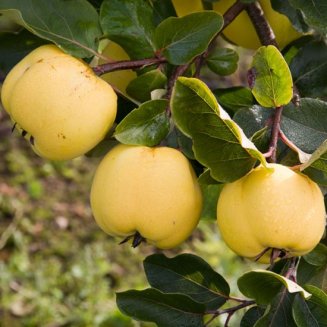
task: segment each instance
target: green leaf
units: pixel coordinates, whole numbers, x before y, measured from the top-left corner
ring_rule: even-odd
[[[212,220],[216,220],[217,216],[217,203],[221,192],[223,188],[224,184],[218,184],[217,181],[212,178],[210,174],[210,170],[206,170],[203,174],[201,174],[198,180],[201,188],[203,199],[203,206],[200,220],[201,219]]]
[[[168,104],[168,100],[153,100],[144,103],[138,108],[129,113],[117,126],[114,135],[117,140],[124,144],[153,146],[158,144],[165,138],[169,131],[170,123],[166,111]]]
[[[295,8],[301,10],[304,14],[304,18],[307,24],[327,35],[327,27],[326,23],[327,19],[327,8],[325,0],[313,0],[309,1],[305,0],[289,0],[290,4]]]
[[[187,296],[179,294],[165,294],[153,289],[148,289],[141,291],[126,291],[128,292],[117,293],[117,304],[120,310],[125,314],[137,320],[154,322],[160,327],[178,327],[176,326],[199,327],[204,326],[203,321],[203,315],[205,311],[205,306],[195,302]]]
[[[323,244],[319,243],[311,252],[303,256],[303,259],[310,264],[316,266],[320,267],[327,266],[327,246],[326,246]]]
[[[210,42],[223,26],[223,19],[221,15],[212,11],[206,11],[204,12],[199,12],[184,16],[180,18],[172,17],[166,19],[156,28],[154,37],[157,50],[162,52],[164,56],[171,64],[180,65],[189,63],[193,58],[206,50]]]
[[[249,309],[242,318],[240,325],[240,327],[253,327],[255,324],[260,318],[263,315],[264,311],[263,309],[257,306],[256,306]]]
[[[216,99],[207,86],[199,80],[194,78],[190,78],[180,77],[175,84],[171,101],[171,105],[174,121],[180,130],[186,135],[192,138],[193,142],[193,148],[196,159],[202,164],[210,169],[211,176],[218,181],[223,182],[230,182],[240,178],[252,169],[258,159],[265,166],[266,161],[262,154],[255,148],[254,144],[247,139],[242,130],[230,119],[228,115],[218,104]]]
[[[182,254],[172,258],[168,258],[162,254],[155,254],[146,258],[144,262],[144,267],[147,278],[151,286],[166,293],[179,293],[186,294],[195,301],[204,305],[207,310],[214,310],[219,308],[227,301],[230,290],[228,284],[223,277],[213,270],[209,264],[200,257],[190,254]]]
[[[151,99],[151,92],[156,89],[162,89],[166,86],[167,78],[159,69],[154,69],[139,76],[130,82],[126,90],[129,95],[133,98],[138,100],[144,102]]]
[[[250,74],[254,75],[249,79],[253,79],[250,84],[254,96],[260,105],[270,108],[283,106],[289,103],[293,96],[293,86],[292,77],[288,66],[282,55],[274,45],[260,47],[254,55],[252,66]]]
[[[294,83],[303,97],[320,97],[327,96],[327,44],[323,41],[315,41],[307,44],[299,50],[290,63],[290,67],[294,81]]]
[[[39,0],[2,0],[0,3],[0,12],[12,18],[19,24],[23,26],[32,33],[42,38],[52,42],[63,48],[67,52],[77,57],[89,57],[94,56],[98,47],[98,41],[102,34],[98,15],[94,7],[87,0],[53,0],[49,1]]]
[[[148,1],[140,0],[104,0],[101,7],[100,16],[101,25],[104,32],[107,37],[121,46],[127,53],[131,59],[141,59],[154,56],[154,52],[155,48],[153,42],[154,25],[153,20],[153,9]]]
[[[206,58],[206,62],[211,71],[219,75],[226,76],[224,75],[229,75],[233,73],[237,70],[237,66],[239,58],[238,54],[235,50],[227,48],[215,48]]]
[[[281,128],[285,135],[298,147],[303,151],[307,153],[311,153],[315,151],[327,137],[327,103],[320,100],[307,98],[302,98],[298,107],[297,107],[291,103],[284,108],[281,124]],[[248,109],[240,109],[233,117],[234,121],[241,126],[248,137],[251,137],[252,135],[266,126],[271,122],[271,118],[273,114],[272,110],[256,105]]]
[[[289,293],[299,293],[305,298],[309,298],[311,294],[306,291],[300,286],[294,282],[276,273],[270,271],[258,269],[246,273],[238,279],[238,286],[241,292],[246,296],[255,300],[259,304],[269,304],[272,299],[280,292],[283,287],[285,287]]]
[[[272,301],[268,306],[266,310],[264,315],[258,320],[254,326],[255,327],[297,327],[293,319],[292,314],[292,305],[294,298],[294,294],[288,293],[285,287]]]
[[[311,156],[309,160],[300,166],[300,170],[305,174],[307,175],[313,180],[317,183],[321,185],[327,185],[327,140],[325,140]]]
[[[163,20],[171,16],[176,16],[176,12],[172,3],[171,0],[152,0],[153,5],[154,17],[154,21],[156,26],[160,24]]]
[[[238,111],[239,109],[244,108],[249,108],[255,104],[254,98],[250,89],[245,87],[237,86],[238,87],[233,87],[222,89],[217,89],[213,91],[214,94],[218,100],[219,104],[226,110],[228,110],[234,113]]]
[[[327,326],[327,294],[318,288],[314,286],[309,285],[305,287],[312,295],[312,297],[306,301],[301,297],[297,295],[294,300],[293,307],[293,316],[296,323],[298,327],[318,327]]]
[[[11,34],[7,33],[0,34],[0,54],[1,52],[0,61],[0,70],[5,75],[24,57],[30,52],[36,48],[44,44],[43,40],[30,33],[25,29],[19,33],[15,34]]]
[[[170,133],[169,134],[166,139],[167,145],[170,147],[176,148],[181,150],[185,156],[192,160],[194,160],[195,159],[194,154],[192,148],[192,140],[181,132],[176,126],[173,126]]]
[[[297,30],[301,33],[307,33],[309,30],[308,25],[304,22],[304,17],[301,11],[294,8],[290,5],[289,1],[281,0],[272,0],[271,3],[273,9],[278,12],[282,14],[286,15],[291,22],[293,26]]]

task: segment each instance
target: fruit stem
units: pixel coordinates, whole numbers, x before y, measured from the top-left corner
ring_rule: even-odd
[[[165,58],[161,57],[158,58],[156,57],[154,58],[149,58],[137,60],[127,60],[110,62],[100,65],[96,66],[92,68],[95,74],[99,76],[109,72],[120,70],[134,69],[141,68],[153,65],[159,65],[168,61]]]
[[[251,20],[259,38],[261,42],[261,44],[266,46],[269,45],[273,45],[277,47],[278,49],[278,45],[276,40],[275,35],[269,23],[266,18],[265,19],[264,13],[258,1],[255,1],[247,6],[246,9],[247,13]]]

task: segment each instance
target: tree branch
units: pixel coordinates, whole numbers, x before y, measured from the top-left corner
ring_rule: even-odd
[[[249,16],[260,40],[262,45],[273,45],[277,47],[278,49],[278,45],[276,40],[275,35],[269,23],[265,17],[262,9],[257,0],[256,2],[249,4],[246,8],[247,13]]]
[[[153,65],[159,65],[168,61],[165,58],[161,57],[158,58],[150,58],[138,60],[130,60],[118,61],[110,62],[100,65],[96,66],[92,68],[96,75],[100,75],[111,72],[119,70],[123,70],[141,68]]]

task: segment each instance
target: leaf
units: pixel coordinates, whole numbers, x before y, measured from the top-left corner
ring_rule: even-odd
[[[315,151],[323,141],[327,139],[327,103],[320,100],[307,98],[302,98],[298,107],[295,106],[291,103],[284,108],[281,124],[281,128],[285,135],[298,147],[303,151],[307,153],[311,153]],[[256,132],[269,125],[273,113],[272,110],[256,105],[248,109],[240,109],[234,116],[234,121],[241,126],[248,137],[250,137]]]
[[[155,254],[146,258],[144,262],[144,267],[147,278],[151,286],[166,293],[177,293],[186,294],[195,301],[204,305],[207,310],[214,310],[219,308],[227,301],[230,290],[228,285],[224,278],[212,269],[209,264],[200,257],[190,254],[182,254],[172,258],[168,258],[162,254]]]
[[[326,139],[311,156],[309,160],[301,165],[300,167],[300,171],[309,176],[312,180],[321,185],[327,185],[327,141]]]
[[[219,182],[230,182],[240,178],[252,169],[258,159],[265,166],[266,162],[262,154],[258,151],[250,140],[246,138],[242,130],[232,121],[228,115],[218,104],[216,99],[207,86],[199,80],[194,78],[190,78],[180,77],[177,81],[174,88],[171,101],[171,107],[174,121],[178,128],[186,135],[192,138],[193,142],[193,148],[196,159],[202,164],[210,169],[211,176]]]
[[[206,50],[210,42],[223,26],[223,20],[222,16],[215,12],[211,11],[206,11],[204,12],[198,12],[178,18],[172,17],[166,19],[156,28],[154,37],[157,50],[161,52],[166,59],[173,65],[180,65],[189,63],[193,58]]]
[[[235,50],[227,48],[215,48],[206,58],[206,62],[211,71],[219,75],[226,76],[224,75],[229,75],[233,73],[237,70],[237,66],[239,58],[238,54]]]
[[[305,0],[289,0],[290,4],[295,8],[301,10],[304,14],[304,18],[307,24],[317,29],[323,33],[327,35],[327,27],[326,23],[327,19],[327,8],[325,0],[313,0],[309,1]]]
[[[295,323],[292,316],[292,304],[294,299],[294,295],[287,292],[285,287],[272,301],[268,306],[264,315],[258,320],[254,326],[255,327],[296,327]]]
[[[249,309],[242,318],[240,325],[240,327],[253,327],[255,324],[260,318],[263,315],[264,311],[263,309],[257,306],[256,306]]]
[[[167,77],[158,69],[154,69],[141,75],[134,79],[130,82],[127,88],[127,93],[132,97],[142,102],[144,102],[151,99],[151,92],[156,89],[163,89],[167,81]]]
[[[199,327],[204,326],[203,321],[203,315],[205,311],[205,306],[195,302],[185,295],[177,294],[165,294],[153,289],[148,289],[141,291],[133,291],[135,290],[119,293],[117,293],[117,304],[120,310],[125,314],[137,320],[154,322],[160,327],[175,327],[179,326],[190,327]]]
[[[214,94],[218,100],[219,104],[226,110],[229,110],[234,113],[238,111],[239,109],[252,107],[255,103],[254,98],[250,89],[245,87],[237,86],[238,87],[233,87],[222,89],[217,89],[213,91]]]
[[[272,299],[280,292],[283,287],[285,287],[289,293],[299,293],[305,298],[309,298],[311,294],[306,291],[300,286],[294,282],[276,273],[270,271],[258,269],[246,273],[239,278],[237,283],[240,290],[244,295],[255,300],[259,304],[269,304]]]
[[[98,47],[98,41],[102,34],[98,15],[94,7],[87,0],[54,0],[50,1],[38,0],[2,0],[0,3],[0,12],[12,18],[19,24],[23,26],[32,33],[42,38],[52,42],[63,48],[67,52],[77,57],[90,57],[95,55]]]
[[[309,28],[307,24],[305,23],[304,18],[304,17],[301,11],[294,8],[290,5],[289,1],[281,0],[272,0],[271,3],[273,9],[278,12],[287,16],[290,21],[295,29],[301,33],[305,33],[309,32]]]
[[[173,5],[171,1],[163,0],[152,0],[153,5],[154,17],[154,21],[156,26],[160,24],[163,20],[171,16],[176,16],[176,12]]]
[[[158,144],[165,138],[169,131],[170,123],[166,111],[168,104],[168,100],[153,100],[144,103],[138,108],[129,113],[117,126],[114,135],[117,140],[124,144],[153,146]]]
[[[173,127],[170,132],[165,141],[166,141],[168,146],[170,147],[177,148],[181,150],[185,156],[192,160],[194,160],[195,159],[194,154],[192,148],[192,140],[181,132],[176,126],[173,126]]]
[[[307,44],[302,47],[293,58],[290,64],[290,67],[294,81],[294,83],[303,97],[320,97],[327,96],[327,44],[323,41],[315,41]]]
[[[283,106],[289,103],[293,96],[293,86],[292,77],[288,66],[282,55],[275,46],[269,45],[271,46],[264,46],[259,48],[255,54],[253,60],[251,71],[254,75],[253,85],[250,85],[253,95],[261,106],[270,108]]]
[[[25,29],[19,33],[15,34],[4,33],[0,34],[0,51],[1,55],[0,60],[0,70],[5,75],[24,57],[30,52],[36,48],[44,44],[43,40],[30,33]]]
[[[200,219],[212,220],[216,220],[217,216],[217,204],[219,196],[223,188],[224,184],[218,184],[217,181],[212,178],[210,174],[210,170],[206,170],[203,174],[201,174],[198,180],[201,188],[203,199],[203,206],[201,215]]]
[[[309,263],[310,264],[316,266],[326,266],[327,264],[327,247],[323,244],[319,243],[315,248],[314,250],[313,250],[309,253],[303,256],[303,259]]]
[[[309,286],[304,287],[312,294],[312,297],[306,301],[302,297],[298,296],[295,297],[293,305],[293,316],[296,323],[298,327],[318,327],[327,326],[327,295],[323,291],[316,287],[307,285]]]
[[[106,36],[111,40],[119,44],[127,53],[131,59],[141,59],[154,56],[154,51],[155,49],[153,41],[154,26],[153,19],[153,10],[148,1],[140,0],[104,0],[101,7],[100,14],[100,20],[102,28]]]

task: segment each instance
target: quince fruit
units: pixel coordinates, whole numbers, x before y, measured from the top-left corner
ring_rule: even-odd
[[[223,34],[229,41],[239,46],[250,49],[255,49],[260,48],[261,44],[254,27],[247,13],[243,10],[231,24],[224,29]],[[294,29],[288,17],[277,12],[273,9],[269,0],[260,0],[259,2],[263,10],[265,16],[274,32],[277,43],[281,49],[283,48],[288,44],[303,35]],[[213,9],[223,15],[237,0],[221,0],[213,3]]]
[[[137,246],[144,239],[159,248],[166,249],[175,247],[187,239],[198,223],[202,207],[202,195],[194,171],[185,156],[178,150],[166,147],[154,147],[123,145],[121,144],[112,149],[104,158],[97,169],[92,185],[90,198],[92,210],[97,224],[108,234],[128,239],[134,237],[133,246]]]
[[[86,63],[67,54],[54,45],[44,45],[34,50],[17,64],[9,73],[4,82],[1,92],[1,97],[4,108],[21,131],[24,136],[29,139],[35,152],[42,157],[54,160],[65,160],[77,157],[87,152],[102,140],[114,122],[117,109],[117,97],[111,86],[94,74],[92,70]]]
[[[241,256],[256,260],[259,255],[265,253],[257,261],[264,263],[269,263],[272,249],[280,250],[281,257],[285,256],[290,257],[303,255],[311,251],[319,242],[323,235],[325,228],[325,213],[324,198],[318,185],[308,177],[279,164],[269,164],[269,169],[259,166],[237,181],[225,185],[219,197],[217,208],[217,222],[223,239],[232,250]]]

